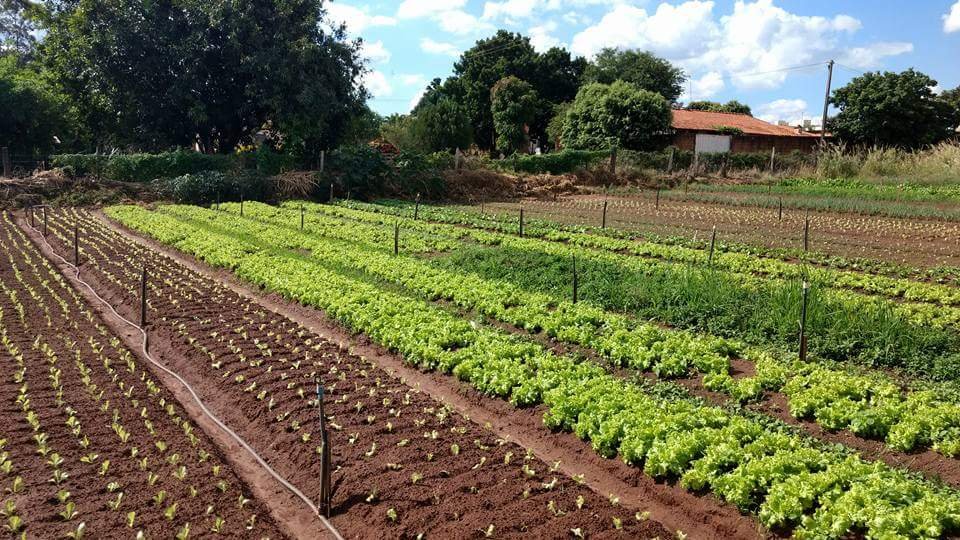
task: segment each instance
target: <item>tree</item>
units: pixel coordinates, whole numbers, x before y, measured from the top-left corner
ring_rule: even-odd
[[[537,109],[538,101],[536,92],[530,84],[516,77],[510,76],[502,79],[495,84],[491,91],[491,111],[496,133],[496,147],[508,155],[518,151],[524,150],[529,139],[528,135],[529,127],[535,116]]]
[[[40,74],[28,68],[18,66],[16,57],[12,55],[0,56],[0,111],[5,111],[0,117],[0,146],[9,147],[12,154],[29,155],[35,158],[43,157],[52,152],[55,146],[55,137],[65,143],[71,143],[76,136],[75,124],[72,120],[72,113],[67,99],[43,79]]]
[[[429,103],[423,103],[409,115],[394,115],[385,120],[380,134],[388,141],[401,149],[427,153],[443,151],[452,151],[457,148],[464,149],[470,147],[473,131],[472,126],[464,108],[451,99],[445,97]]]
[[[27,0],[0,0],[0,55],[14,54],[24,60],[31,54],[36,41],[35,34],[37,27],[34,19],[38,14],[39,7]]]
[[[685,108],[689,110],[695,110],[717,112],[723,112],[750,115],[753,115],[750,107],[736,100],[732,100],[724,104],[712,101],[694,101],[689,103]]]
[[[947,90],[940,94],[939,98],[947,103],[960,116],[960,86],[959,86],[951,90]],[[960,119],[956,122],[960,125]],[[958,127],[956,124],[954,127]]]
[[[659,137],[669,130],[673,118],[669,102],[658,93],[645,90],[624,81],[617,81],[609,85],[598,83],[583,85],[567,113],[562,134],[564,147],[578,149],[607,149],[614,143],[624,148],[640,150],[647,149],[655,145]]]
[[[871,72],[853,79],[850,83],[834,91],[830,102],[841,110],[832,120],[830,128],[841,140],[855,144],[863,144],[909,148],[916,148],[936,143],[951,135],[952,128],[957,125],[960,113],[945,100],[936,96],[931,89],[938,83],[925,74],[910,69],[901,73],[887,72]]]
[[[625,81],[645,90],[658,93],[671,102],[675,102],[682,92],[683,85],[687,78],[683,71],[666,60],[644,51],[628,50],[623,51],[613,48],[604,48],[596,56],[592,62],[588,65],[584,74],[584,83],[610,84],[618,80]]]
[[[40,47],[41,59],[83,111],[83,117],[101,143],[152,149],[198,144],[205,152],[227,152],[262,128],[277,132],[283,148],[305,156],[338,143],[351,117],[361,113],[365,92],[358,83],[363,67],[359,55],[360,42],[346,42],[343,27],[327,31],[322,0],[253,0],[246,2],[206,2],[199,0],[75,0],[61,3],[50,13],[48,33]]]
[[[580,85],[587,62],[581,58],[573,58],[568,51],[560,48],[553,48],[541,54],[536,52],[527,37],[501,30],[491,37],[479,40],[472,48],[464,52],[454,66],[454,75],[442,82],[437,78],[432,82],[419,102],[418,107],[435,101],[442,97],[450,98],[463,105],[473,126],[475,144],[484,150],[495,147],[493,120],[491,110],[491,89],[496,82],[506,77],[513,76],[525,81],[531,85],[539,97],[534,118],[530,124],[531,137],[544,137],[555,104],[572,100]]]
[[[564,145],[562,136],[568,111],[572,105],[572,102],[568,102],[554,105],[553,115],[546,130],[549,142],[556,148],[560,148]]]

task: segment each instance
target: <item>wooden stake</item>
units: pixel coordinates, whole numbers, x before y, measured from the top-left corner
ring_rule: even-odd
[[[399,255],[399,222],[396,222],[394,230],[394,255]]]
[[[672,172],[674,164],[674,149],[672,148],[671,147],[668,159],[667,170],[667,174],[673,173]]]
[[[304,206],[301,203],[300,208],[300,227],[301,231],[304,230],[305,212]]]
[[[809,217],[806,217],[805,220],[803,238],[803,249],[805,252],[808,251],[809,243],[809,226],[810,222]]]
[[[47,213],[47,208],[43,206],[42,210],[43,214],[43,236],[46,237],[47,235],[48,224]]]
[[[771,155],[770,159],[769,172],[771,173],[775,172],[774,171],[776,152],[776,148],[774,146],[771,150]]]
[[[321,444],[320,500],[320,511],[325,517],[329,518],[331,513],[331,502],[332,498],[331,481],[331,469],[332,465],[331,452],[326,424],[323,397],[323,388],[318,382],[317,387],[317,397],[319,413]]]
[[[805,330],[805,326],[807,314],[808,299],[809,285],[807,281],[803,281],[802,288],[802,303],[800,323],[799,353],[800,361],[805,363],[807,354],[807,338]]]
[[[78,221],[75,221],[74,228],[74,266],[79,268],[79,232]]]
[[[334,200],[334,185],[331,181],[330,187],[329,202],[331,202],[331,204]]]
[[[32,228],[35,228],[35,206],[31,206],[30,209],[30,223]]]
[[[147,285],[148,275],[146,265],[142,269],[140,289],[140,298],[141,302],[140,317],[140,326],[145,329],[147,324]]]
[[[607,211],[608,203],[605,199],[603,203],[602,216],[602,224],[601,228],[604,229],[606,228],[606,223]]]
[[[713,226],[711,240],[709,253],[708,260],[708,265],[712,265],[712,261],[714,253],[716,236],[716,226]]]
[[[420,193],[417,193],[416,198],[415,207],[414,220],[418,220],[418,215],[420,203]]]
[[[524,232],[523,226],[524,224],[524,218],[523,220],[524,214],[523,208],[521,205],[519,215],[519,235],[522,239]]]
[[[782,195],[779,199],[779,205],[778,220],[782,222],[783,206],[783,200]]]
[[[575,305],[578,301],[578,275],[575,254],[572,257],[572,271],[573,275],[572,288],[572,300]]]
[[[661,189],[662,188],[658,187],[656,192],[655,209],[659,211],[659,207],[660,193]]]
[[[240,216],[243,217],[244,215],[244,198],[242,193],[240,196]]]

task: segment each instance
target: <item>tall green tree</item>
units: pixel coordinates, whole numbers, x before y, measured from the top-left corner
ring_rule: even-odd
[[[536,92],[530,84],[516,77],[510,76],[502,79],[495,84],[491,91],[491,109],[496,135],[496,148],[507,155],[524,150],[529,140],[529,128],[537,113],[538,100]]]
[[[22,60],[28,59],[31,54],[36,43],[35,33],[38,27],[36,19],[41,13],[39,6],[28,0],[0,0],[0,55],[15,55]]]
[[[394,115],[388,118],[381,129],[381,135],[388,141],[403,150],[410,150],[427,153],[442,151],[452,151],[457,148],[466,149],[471,145],[473,129],[465,109],[451,98],[443,97],[435,101],[423,103],[409,115]]]
[[[603,48],[586,68],[584,75],[584,83],[595,83],[610,84],[618,80],[625,81],[645,90],[658,93],[671,102],[675,102],[682,93],[683,85],[687,79],[683,71],[666,60],[646,51],[628,50],[620,50],[613,48]]]
[[[44,65],[60,80],[73,99],[80,103],[85,120],[101,143],[156,149],[197,144],[206,152],[227,152],[262,128],[272,129],[285,148],[306,155],[336,144],[343,135],[352,116],[361,112],[366,93],[358,83],[363,69],[358,50],[360,43],[346,41],[343,27],[327,30],[322,0],[252,0],[244,2],[206,2],[197,0],[73,0],[56,4],[48,18],[48,33],[40,48]]]
[[[685,108],[691,110],[695,110],[717,112],[722,112],[752,115],[751,107],[736,100],[730,100],[726,104],[712,101],[694,101],[687,104]]]
[[[553,48],[541,54],[536,52],[527,37],[501,30],[491,37],[479,40],[474,47],[464,52],[454,66],[454,75],[443,82],[435,79],[428,87],[418,107],[446,96],[464,105],[474,129],[474,143],[482,149],[492,149],[495,145],[495,135],[491,110],[491,89],[496,82],[506,77],[513,76],[525,81],[531,85],[539,97],[534,118],[531,122],[531,135],[540,138],[546,138],[546,128],[552,116],[554,104],[573,100],[580,85],[586,64],[584,59],[571,57],[569,52],[560,48]]]
[[[52,153],[57,146],[57,140],[68,146],[77,136],[77,127],[67,98],[59,92],[38,73],[30,68],[20,66],[15,55],[0,56],[0,112],[0,146],[9,147],[12,154],[39,159]]]
[[[834,91],[830,102],[841,110],[831,121],[829,128],[842,140],[850,143],[915,148],[937,143],[950,136],[960,117],[960,113],[945,100],[935,95],[932,89],[938,83],[933,78],[912,69],[900,73],[888,72],[873,72],[857,77],[845,86]]]
[[[652,148],[669,129],[672,121],[672,110],[669,102],[658,93],[642,89],[630,83],[618,80],[611,84],[592,83],[583,86],[567,112],[562,135],[564,146],[569,148],[596,150],[606,149],[615,144],[626,149],[643,150]]]
[[[939,97],[940,99],[944,101],[960,115],[960,86],[953,89],[944,91]],[[958,118],[957,123],[960,124],[960,118]]]

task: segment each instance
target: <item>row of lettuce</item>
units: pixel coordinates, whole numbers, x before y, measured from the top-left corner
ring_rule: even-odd
[[[784,392],[794,417],[815,420],[828,430],[848,429],[859,436],[884,439],[892,449],[905,451],[928,446],[950,457],[960,452],[960,406],[933,391],[903,393],[895,382],[883,374],[857,375],[820,365],[799,363],[795,355],[749,348],[734,340],[664,329],[652,323],[644,323],[582,303],[574,303],[545,294],[527,292],[511,284],[437,266],[419,257],[393,257],[390,251],[391,228],[323,215],[322,210],[341,212],[335,208],[306,204],[310,216],[301,232],[295,223],[302,209],[291,203],[286,209],[248,203],[241,218],[238,205],[224,206],[225,215],[194,207],[163,207],[159,211],[222,235],[248,228],[252,219],[258,222],[257,230],[244,238],[259,245],[309,253],[310,258],[329,267],[346,269],[398,287],[423,299],[448,301],[462,309],[569,344],[587,348],[612,364],[669,378],[701,374],[706,388],[725,393],[741,402],[759,399],[765,391]],[[404,230],[402,248],[416,254],[431,246],[441,251],[451,248],[450,242],[432,234]],[[756,375],[733,378],[730,359],[737,357],[752,361]]]
[[[696,401],[664,398],[611,375],[595,364],[553,354],[539,345],[501,331],[475,325],[442,308],[333,270],[297,252],[252,241],[262,224],[251,221],[234,223],[232,234],[220,234],[177,217],[133,207],[113,207],[107,214],[131,227],[213,264],[233,270],[239,277],[323,311],[345,325],[402,354],[410,364],[451,373],[483,393],[508,399],[518,406],[542,403],[546,408],[544,420],[548,426],[573,431],[605,456],[617,455],[656,478],[675,478],[688,490],[711,492],[744,510],[755,514],[763,525],[773,528],[791,528],[797,537],[844,537],[851,531],[874,537],[936,538],[956,530],[960,513],[960,494],[879,463],[872,463],[834,447],[822,447],[801,437]],[[204,218],[218,228],[216,214]]]
[[[369,223],[391,225],[400,218],[405,228],[461,239],[462,247],[447,257],[436,259],[435,264],[517,284],[524,288],[563,297],[570,294],[573,256],[580,271],[580,297],[605,309],[624,312],[677,327],[697,330],[756,344],[771,344],[787,349],[795,349],[801,308],[801,280],[768,279],[747,274],[720,272],[704,264],[680,263],[639,257],[540,238],[523,237],[485,229],[405,219],[393,215],[344,207],[314,206],[314,210]],[[930,325],[930,320],[946,310],[929,304],[896,302],[832,288],[830,282],[817,282],[812,274],[807,324],[811,352],[823,359],[902,369],[919,379],[956,382],[960,376],[960,337],[952,325]]]
[[[733,251],[721,240],[720,248],[710,262],[718,269],[782,279],[808,278],[827,283],[834,287],[916,302],[926,302],[948,306],[960,306],[960,288],[933,283],[828,267],[806,266],[789,261],[742,250]],[[639,239],[617,230],[585,226],[565,226],[559,223],[541,220],[531,220],[527,217],[524,224],[524,234],[529,237],[563,242],[579,246],[674,262],[699,264],[706,262],[707,254],[702,246],[692,247],[654,240]],[[448,207],[422,206],[416,212],[425,219],[445,223],[464,225],[512,234],[519,233],[519,219],[517,215],[493,214],[480,214]],[[415,209],[409,205],[383,205],[341,200],[341,205],[362,210],[386,212],[411,217]]]

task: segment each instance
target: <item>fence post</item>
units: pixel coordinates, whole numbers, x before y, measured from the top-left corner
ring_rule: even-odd
[[[0,150],[0,159],[2,159],[3,172],[3,176],[8,178],[12,177],[11,164],[9,152],[9,147],[2,147]]]
[[[616,174],[617,160],[617,146],[615,145],[611,147],[610,164],[610,170],[612,174]]]
[[[31,206],[30,209],[30,222],[31,228],[36,228],[35,221],[35,206]]]
[[[523,208],[521,205],[519,215],[519,235],[522,239],[524,230],[523,231],[524,218],[523,220],[524,214]]]
[[[578,301],[578,275],[575,254],[572,257],[572,296],[572,300],[575,305]]]
[[[335,183],[331,182],[330,187],[329,201],[328,202],[332,203],[334,200],[334,184]]]
[[[325,166],[325,151],[321,149],[320,154],[320,165],[319,169],[321,174],[324,172]]]
[[[140,326],[145,329],[147,322],[147,285],[148,275],[146,266],[143,266],[142,270],[140,288]]]
[[[661,189],[658,185],[656,192],[655,208],[658,212],[659,207],[660,193]]]
[[[671,147],[668,159],[667,170],[667,174],[668,174],[672,173],[674,161],[674,148]]]
[[[331,488],[331,454],[323,404],[323,388],[318,382],[317,387],[317,397],[319,413],[321,444],[320,502],[320,511],[328,518],[330,517],[332,493]]]
[[[47,235],[48,224],[47,213],[47,209],[45,205],[42,209],[43,215],[43,236],[46,237]]]
[[[779,206],[778,217],[778,221],[782,221],[783,207],[783,196],[779,197]]]
[[[301,231],[304,230],[305,212],[304,206],[301,203],[300,208],[300,227]]]
[[[712,265],[712,261],[714,253],[716,236],[716,227],[714,224],[712,231],[708,261],[708,265]]]
[[[79,233],[78,220],[75,220],[74,227],[74,266],[79,268]]]
[[[772,174],[774,171],[775,164],[776,148],[772,146],[770,161],[769,168],[769,172]]]
[[[608,205],[608,201],[604,200],[603,204],[602,213],[602,224],[601,228],[604,229],[606,228],[607,209]]]
[[[244,215],[244,197],[242,193],[241,192],[240,199],[240,216],[243,217]]]
[[[394,231],[394,255],[399,255],[399,222],[396,221]]]
[[[420,193],[417,193],[415,201],[415,207],[414,220],[418,220],[418,215],[420,203],[420,199],[421,197]]]
[[[799,352],[800,361],[805,363],[807,354],[807,338],[805,330],[805,326],[807,314],[808,298],[809,286],[808,282],[804,280],[802,286],[802,303],[800,325]]]
[[[808,215],[805,219],[803,238],[803,249],[805,252],[808,251],[809,239],[809,227],[810,221]]]

